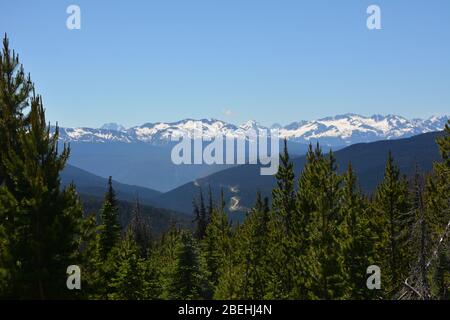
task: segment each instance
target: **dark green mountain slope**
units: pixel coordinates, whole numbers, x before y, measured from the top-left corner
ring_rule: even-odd
[[[151,225],[153,236],[158,237],[169,228],[172,223],[180,227],[189,229],[192,228],[192,217],[185,214],[165,209],[161,209],[146,205],[140,205],[141,211],[144,217],[148,219]],[[103,198],[84,194],[80,194],[80,195],[85,214],[96,214],[98,220],[99,219],[99,215],[103,202]],[[135,203],[119,200],[118,202],[119,212],[119,222],[124,229],[130,222],[132,218],[132,215]]]

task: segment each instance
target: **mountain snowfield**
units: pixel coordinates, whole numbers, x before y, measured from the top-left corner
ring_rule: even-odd
[[[450,116],[434,116],[427,119],[414,119],[410,120],[397,115],[375,115],[368,117],[355,114],[345,114],[311,121],[304,121],[294,122],[286,126],[274,125],[270,128],[265,127],[252,120],[238,126],[215,119],[203,119],[199,120],[187,119],[170,123],[159,122],[146,124],[126,129],[122,126],[114,123],[109,123],[97,129],[91,128],[60,128],[60,139],[65,142],[85,142],[104,143],[111,142],[134,143],[148,143],[153,145],[164,144],[170,141],[171,137],[179,137],[186,135],[191,137],[202,132],[204,138],[213,138],[221,135],[225,137],[241,139],[246,138],[251,130],[279,130],[279,137],[293,142],[306,143],[318,141],[323,145],[336,146],[342,146],[362,142],[371,142],[379,140],[386,140],[410,137],[418,134],[442,130]]]

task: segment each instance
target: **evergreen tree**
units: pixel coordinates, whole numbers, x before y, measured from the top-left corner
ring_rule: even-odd
[[[437,260],[435,264],[435,267],[433,271],[434,295],[437,299],[444,300],[450,300],[450,262],[449,245],[448,242],[443,249],[438,252]]]
[[[442,162],[435,163],[433,167],[433,173],[427,181],[425,202],[428,213],[431,217],[429,227],[433,235],[431,240],[433,244],[432,251],[426,266],[431,270],[431,277],[432,283],[430,284],[433,298],[449,300],[450,294],[450,250],[448,249],[450,246],[450,167],[450,120],[446,125],[443,136],[437,139],[442,158]]]
[[[139,198],[137,196],[135,206],[133,209],[133,216],[131,222],[131,228],[134,239],[139,249],[140,257],[146,258],[151,248],[152,240],[151,226],[149,222],[142,214]]]
[[[170,227],[162,236],[160,241],[152,251],[151,264],[150,266],[156,271],[159,279],[158,282],[161,288],[160,298],[165,299],[169,299],[170,295],[169,291],[172,284],[172,275],[174,274],[177,260],[177,251],[181,241],[181,232],[173,222]]]
[[[19,120],[20,127],[16,128],[8,127],[14,120],[3,118],[2,122],[8,129],[8,134],[16,135],[15,148],[10,143],[6,151],[2,151],[2,167],[4,178],[3,185],[0,189],[0,204],[6,237],[7,249],[10,258],[6,268],[9,269],[10,279],[5,295],[11,297],[47,299],[65,297],[71,295],[65,286],[66,276],[66,269],[69,265],[77,263],[83,223],[82,209],[74,187],[61,188],[59,174],[64,167],[69,156],[69,149],[65,145],[62,152],[58,152],[58,127],[52,135],[46,124],[42,98],[33,93],[29,98],[30,110],[26,121]],[[0,81],[4,89],[10,80],[2,77]],[[23,98],[10,96],[16,102]],[[1,116],[15,117],[8,112]],[[17,119],[25,119],[20,114]],[[3,92],[2,99],[6,98]]]
[[[346,295],[346,274],[344,270],[343,243],[341,231],[341,225],[343,221],[339,208],[339,200],[341,196],[341,177],[336,173],[337,169],[334,156],[331,150],[326,158],[322,156],[320,151],[316,148],[315,171],[315,177],[317,185],[313,191],[316,195],[313,199],[313,208],[311,216],[311,223],[309,227],[312,241],[311,245],[313,249],[310,259],[317,262],[315,269],[317,273],[316,280],[312,285],[312,290],[317,297],[321,299],[343,299]]]
[[[371,219],[371,212],[367,203],[357,187],[357,179],[350,163],[347,171],[343,179],[343,183],[342,198],[340,208],[342,216],[344,220],[345,249],[344,248],[345,268],[348,278],[349,297],[353,299],[369,299],[375,297],[376,291],[367,289],[366,284],[367,277],[366,270],[368,266],[375,264],[376,260],[376,256],[374,250],[375,246],[375,236]]]
[[[169,290],[169,298],[177,300],[186,300],[199,299],[202,297],[205,290],[206,279],[198,247],[195,240],[189,232],[182,232],[181,241],[177,250],[176,266],[172,275]]]
[[[272,192],[272,210],[270,214],[268,232],[271,260],[267,266],[269,274],[267,289],[267,297],[272,298],[281,299],[290,297],[292,289],[296,285],[293,280],[294,274],[298,272],[295,263],[296,252],[292,251],[294,244],[291,239],[293,234],[292,226],[296,223],[292,222],[293,215],[296,211],[295,202],[295,190],[294,186],[295,180],[294,168],[289,156],[286,139],[284,141],[284,149],[282,154],[280,154],[280,164],[279,169],[276,175],[277,182],[277,186]]]
[[[284,149],[283,154],[280,154],[280,164],[279,169],[276,175],[277,183],[277,187],[273,190],[272,195],[273,201],[272,199],[274,213],[280,218],[283,225],[283,230],[289,233],[289,229],[291,225],[291,217],[295,209],[295,200],[294,179],[295,177],[293,164],[290,160],[287,145],[287,141],[285,138],[284,143]]]
[[[0,54],[0,186],[4,183],[9,187],[13,187],[14,183],[13,177],[9,176],[3,158],[7,156],[11,150],[18,150],[20,146],[18,137],[20,128],[28,124],[27,115],[23,113],[24,109],[29,107],[29,99],[34,89],[29,75],[26,76],[22,65],[20,64],[18,55],[14,51],[10,53],[8,36],[4,35],[2,52]]]
[[[211,185],[208,185],[208,204],[206,216],[205,220],[207,225],[210,221],[210,218],[215,207],[214,205],[214,201],[212,191]]]
[[[206,234],[206,229],[209,222],[209,217],[208,215],[209,207],[207,212],[207,209],[205,206],[203,194],[202,190],[200,188],[200,194],[199,205],[198,205],[195,199],[193,200],[194,212],[196,224],[195,237],[198,240],[203,240]],[[212,202],[212,199],[211,190],[209,194],[210,198],[210,202]],[[211,203],[210,206],[212,205]]]
[[[100,256],[102,260],[106,260],[108,255],[111,250],[118,242],[120,238],[120,226],[118,220],[118,209],[116,197],[115,192],[112,185],[112,179],[113,178],[109,177],[108,184],[108,190],[105,195],[103,206],[101,210],[101,232],[99,236],[99,246]]]
[[[130,227],[125,235],[124,239],[112,250],[110,262],[113,266],[114,274],[108,282],[109,289],[108,292],[108,299],[117,300],[138,300],[146,298],[145,285],[145,268],[144,259],[141,258],[140,254],[140,249],[135,240],[135,236],[132,229]]]
[[[270,261],[268,248],[269,244],[268,230],[269,226],[269,211],[268,198],[262,199],[261,193],[258,191],[256,202],[254,207],[248,214],[242,226],[235,232],[236,243],[236,247],[234,251],[234,255],[238,265],[235,273],[240,273],[241,281],[236,281],[239,276],[235,276],[232,280],[237,288],[235,295],[229,298],[253,299],[260,300],[265,299],[268,274],[267,265]],[[237,286],[238,282],[241,285]]]
[[[385,170],[384,179],[377,189],[375,197],[375,208],[379,216],[378,224],[381,229],[380,231],[381,237],[379,244],[379,248],[382,261],[381,267],[384,272],[385,277],[383,282],[385,292],[389,298],[403,285],[404,280],[408,274],[409,268],[407,257],[405,253],[404,238],[406,227],[405,221],[409,220],[410,210],[408,187],[406,180],[401,177],[399,168],[395,164],[391,152],[389,152]]]
[[[214,208],[211,218],[211,222],[208,225],[206,231],[206,235],[202,245],[203,250],[209,274],[209,278],[211,285],[215,288],[218,283],[220,275],[223,271],[223,267],[226,261],[229,260],[232,254],[232,245],[231,241],[232,233],[232,228],[227,215],[222,208]]]

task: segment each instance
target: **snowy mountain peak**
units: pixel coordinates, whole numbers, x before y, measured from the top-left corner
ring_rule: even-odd
[[[239,128],[245,131],[252,129],[255,130],[260,129],[264,129],[266,128],[262,126],[257,122],[253,120],[248,120],[248,121],[240,125]]]
[[[374,115],[367,117],[350,113],[309,121],[298,121],[285,126],[277,125],[271,127],[278,129],[280,138],[301,143],[308,143],[312,141],[319,141],[322,145],[333,146],[342,146],[362,142],[370,142],[378,140],[403,138],[423,133],[442,130],[449,119],[449,116],[434,116],[425,120],[419,119],[410,120],[397,115]],[[154,144],[166,143],[173,137],[180,137],[184,135],[193,136],[194,132],[202,132],[204,138],[212,138],[219,135],[236,138],[243,138],[248,130],[267,129],[254,120],[250,120],[238,126],[216,119],[185,119],[175,122],[163,122],[149,123],[127,129],[117,124],[106,124],[99,129],[81,128],[61,128],[60,139],[64,141],[105,143],[111,142],[135,143],[140,142]]]

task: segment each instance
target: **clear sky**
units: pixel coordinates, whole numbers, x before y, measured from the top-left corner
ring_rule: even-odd
[[[99,126],[106,122],[117,122],[127,126],[159,121],[174,121],[184,118],[217,118],[236,123],[254,119],[266,125],[311,119],[350,112],[366,115],[394,113],[410,118],[450,113],[450,1],[446,0],[236,0],[70,0],[40,1],[0,0],[0,32],[7,32],[13,48],[20,53],[21,60],[44,98],[48,120],[59,121],[61,126]],[[81,9],[81,30],[66,29],[67,6],[76,3]],[[367,6],[377,4],[381,9],[382,30],[367,30]]]

